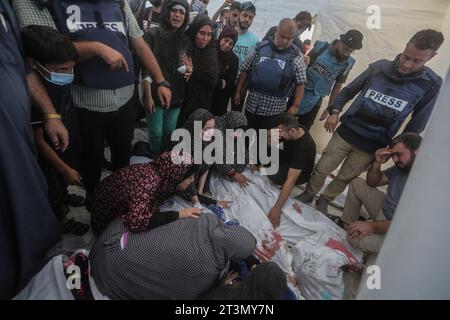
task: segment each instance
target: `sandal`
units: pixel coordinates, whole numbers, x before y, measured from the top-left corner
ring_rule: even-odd
[[[64,203],[67,205],[73,207],[80,207],[85,206],[86,202],[86,199],[82,196],[74,194],[68,194],[65,196]]]
[[[89,225],[78,222],[73,219],[69,219],[65,224],[64,222],[64,230],[65,234],[73,234],[78,236],[82,236],[83,235],[89,231]]]
[[[337,225],[343,229],[347,229],[345,227],[345,222],[339,217],[334,215],[328,214],[326,214],[327,217]]]

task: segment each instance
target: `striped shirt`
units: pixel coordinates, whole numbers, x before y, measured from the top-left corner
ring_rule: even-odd
[[[97,89],[76,85],[72,85],[72,94],[75,106],[81,108],[96,112],[111,112],[116,111],[132,98],[134,90],[134,83],[117,89]],[[46,26],[57,29],[50,13],[46,7],[42,11],[36,6],[34,1],[30,0],[14,0],[12,3],[21,28],[30,25],[37,25]],[[126,17],[126,23],[128,27],[128,35],[130,39],[135,39],[144,36],[126,0],[124,9]]]

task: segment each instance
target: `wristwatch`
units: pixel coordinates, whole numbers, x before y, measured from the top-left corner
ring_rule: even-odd
[[[43,114],[43,116],[45,120],[56,119],[62,119],[61,115],[57,113],[45,113],[47,114]]]
[[[167,88],[170,88],[170,83],[168,81],[164,80],[164,81],[156,83],[156,86],[159,87],[163,86]]]

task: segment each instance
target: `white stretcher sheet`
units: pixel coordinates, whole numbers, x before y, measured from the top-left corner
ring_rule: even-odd
[[[61,254],[60,255],[54,256],[30,281],[24,289],[13,298],[15,300],[75,300],[69,288],[67,280],[64,271],[63,263],[67,257]],[[99,292],[92,277],[89,277],[89,281],[92,293],[95,300],[111,300]],[[88,256],[89,251],[83,249],[82,252]]]
[[[281,250],[274,255],[272,260],[280,265],[288,275],[294,273],[297,278],[302,295],[307,299],[341,299],[344,291],[344,285],[341,267],[348,264],[356,264],[361,263],[363,255],[361,251],[350,246],[346,240],[346,232],[322,214],[311,207],[289,198],[283,208],[279,227],[277,231],[287,245],[292,248],[291,250],[286,246],[281,247],[287,250]],[[267,235],[268,213],[275,203],[280,192],[270,181],[267,177],[263,176],[256,172],[253,174],[248,170],[243,173],[253,181],[248,188],[242,188],[237,184],[213,175],[210,181],[211,192],[216,199],[233,201],[231,207],[225,210],[227,219],[236,219],[262,242],[264,240],[263,235]],[[296,210],[294,206],[301,207],[301,214]]]

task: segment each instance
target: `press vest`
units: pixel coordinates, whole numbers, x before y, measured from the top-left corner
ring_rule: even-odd
[[[414,111],[415,106],[423,99],[431,94],[436,94],[439,87],[436,75],[430,69],[426,68],[422,75],[415,78],[403,81],[392,79],[388,72],[392,65],[392,61],[382,60],[375,63],[370,66],[371,74],[369,78],[366,82],[359,95],[344,115],[341,120],[343,124],[359,135],[380,143],[380,145],[388,145],[410,113]]]
[[[249,84],[249,89],[265,93],[266,94],[278,97],[289,97],[295,86],[295,77],[294,60],[298,53],[292,46],[284,50],[277,50],[272,42],[269,40],[260,43],[256,48],[259,59],[255,62],[250,75]]]
[[[75,83],[84,86],[91,88],[104,89],[117,89],[134,83],[134,68],[132,54],[129,47],[128,31],[124,9],[124,0],[100,0],[96,1],[78,0],[53,0],[48,6],[57,27],[60,32],[69,36],[74,41],[95,41],[100,42],[120,52],[126,60],[129,68],[128,72],[123,68],[114,71],[110,70],[110,66],[100,57],[95,57],[78,63],[75,68]]]
[[[299,114],[304,114],[311,111],[320,99],[330,94],[332,87],[339,76],[346,70],[350,68],[354,65],[355,61],[351,56],[346,61],[340,62],[333,56],[330,48],[328,42],[317,41],[316,45],[318,50],[320,50],[325,46],[327,47],[307,69],[307,82],[305,85],[305,91],[299,109]]]

